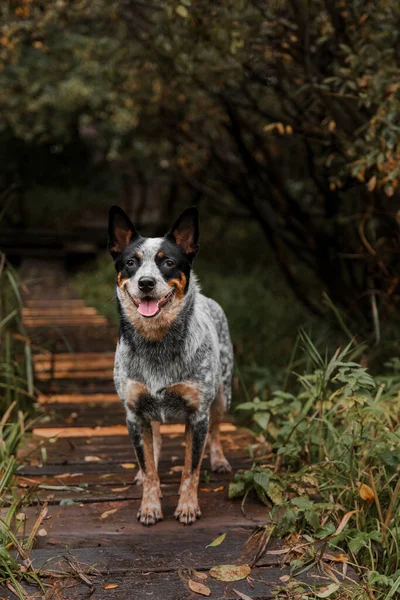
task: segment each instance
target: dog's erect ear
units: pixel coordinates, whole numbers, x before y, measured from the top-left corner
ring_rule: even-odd
[[[108,250],[113,257],[114,258],[131,242],[140,237],[129,218],[122,209],[115,205],[110,208],[109,214],[108,241]]]
[[[174,225],[167,234],[166,238],[174,243],[185,252],[191,262],[194,259],[198,252],[199,248],[198,240],[199,236],[198,211],[196,207],[189,207],[179,217]]]

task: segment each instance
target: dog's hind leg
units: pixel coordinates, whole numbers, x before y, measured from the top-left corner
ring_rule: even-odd
[[[154,458],[155,468],[158,472],[158,466],[161,449],[162,441],[160,430],[160,422],[153,421],[151,422],[152,428],[153,440]],[[138,485],[142,485],[143,479],[143,475],[142,471],[139,466],[139,470],[134,479],[135,483]],[[159,496],[162,497],[162,495]]]
[[[222,386],[221,386],[218,391],[217,395],[211,406],[210,413],[210,425],[209,436],[210,456],[211,470],[215,472],[224,473],[229,472],[233,469],[226,458],[225,459],[220,437],[220,425],[226,409],[226,403]]]

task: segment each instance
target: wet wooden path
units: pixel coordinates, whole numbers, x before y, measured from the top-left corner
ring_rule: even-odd
[[[246,503],[246,516],[242,513],[240,502],[228,500],[228,485],[232,475],[211,474],[207,454],[204,460],[200,488],[201,519],[190,527],[184,527],[173,519],[184,452],[182,425],[162,426],[163,444],[160,466],[164,521],[151,528],[145,528],[135,520],[142,490],[134,482],[136,471],[134,454],[126,430],[123,410],[115,393],[112,381],[113,353],[118,332],[96,310],[87,306],[65,282],[66,277],[58,265],[43,261],[30,266],[31,282],[28,286],[24,322],[34,342],[43,349],[35,355],[35,373],[41,393],[38,399],[41,417],[23,450],[26,462],[18,474],[18,484],[21,490],[30,492],[30,506],[26,507],[26,531],[30,530],[43,507],[47,504],[47,515],[41,524],[32,558],[36,566],[43,565],[45,570],[60,571],[62,575],[45,581],[50,585],[45,595],[32,591],[32,598],[65,599],[81,598],[131,600],[177,600],[201,598],[188,585],[189,577],[209,587],[213,599],[249,598],[260,599],[273,598],[272,592],[287,582],[288,567],[282,564],[282,553],[276,553],[278,542],[272,542],[269,550],[245,580],[227,584],[211,578],[207,572],[214,565],[240,562],[244,544],[255,526],[268,522],[268,509],[254,500]],[[246,432],[238,429],[228,419],[223,426],[223,444],[234,470],[251,466],[247,447],[251,440]],[[320,585],[329,581],[324,574],[314,572],[302,576],[307,583]],[[225,540],[217,547],[206,547],[221,534],[226,534]],[[13,594],[0,589],[0,597],[14,598]]]

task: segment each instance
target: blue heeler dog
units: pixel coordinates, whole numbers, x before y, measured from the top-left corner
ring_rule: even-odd
[[[117,273],[117,298],[120,316],[120,332],[115,359],[114,379],[117,391],[125,407],[127,425],[140,468],[139,478],[143,487],[142,501],[137,517],[143,525],[151,525],[162,519],[160,484],[157,469],[161,444],[160,422],[185,422],[185,460],[179,492],[179,501],[174,517],[184,524],[191,524],[201,515],[198,500],[199,473],[208,432],[210,436],[210,458],[212,471],[225,472],[232,470],[223,453],[219,432],[222,416],[230,404],[233,361],[233,353],[226,316],[220,306],[213,300],[202,295],[191,266],[199,248],[198,214],[196,208],[189,208],[182,213],[175,224],[163,238],[144,238],[135,229],[127,215],[116,205],[110,209],[109,226],[109,250],[114,260]]]

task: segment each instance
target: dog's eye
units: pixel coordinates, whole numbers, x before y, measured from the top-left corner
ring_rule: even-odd
[[[166,261],[165,259],[164,265],[169,268],[171,268],[175,266],[175,262],[173,260],[169,259],[167,259]]]
[[[134,259],[130,259],[126,262],[126,266],[129,267],[134,267],[136,265],[136,261]]]

